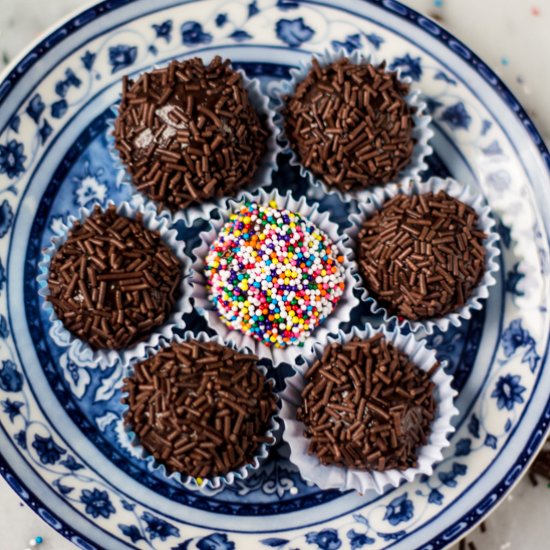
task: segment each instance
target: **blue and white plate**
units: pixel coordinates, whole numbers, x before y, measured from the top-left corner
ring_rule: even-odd
[[[549,155],[526,113],[492,71],[470,50],[432,22],[392,0],[332,0],[109,0],[68,19],[13,64],[0,86],[0,470],[14,489],[43,519],[82,548],[120,549],[129,547],[184,550],[281,549],[440,548],[459,537],[490,511],[517,480],[545,437],[550,417],[550,365],[548,360],[550,290],[548,229],[550,196]],[[397,67],[421,89],[432,113],[435,136],[427,174],[450,175],[482,190],[498,222],[502,249],[500,279],[484,309],[459,328],[432,335],[431,341],[454,375],[460,413],[452,443],[433,475],[377,496],[321,490],[304,482],[287,459],[288,449],[281,444],[264,467],[244,482],[208,495],[190,492],[150,471],[129,445],[121,425],[119,397],[122,369],[119,363],[100,367],[74,351],[52,327],[39,299],[36,280],[41,250],[59,230],[64,219],[84,205],[128,199],[133,191],[118,181],[106,141],[106,123],[119,92],[121,75],[140,72],[175,57],[222,54],[262,82],[266,91],[303,58],[329,47],[359,48]],[[334,197],[314,196],[283,156],[273,182],[280,190],[309,191],[345,230],[350,206],[335,203]],[[180,221],[175,226],[191,251],[204,224],[196,224],[188,231]],[[291,370],[284,365],[275,372],[280,389]],[[205,326],[200,317],[188,315],[187,324],[197,330]],[[364,323],[365,314],[359,309],[353,320]]]

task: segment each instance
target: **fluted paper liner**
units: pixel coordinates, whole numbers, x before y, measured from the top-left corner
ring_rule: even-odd
[[[296,87],[306,77],[312,66],[311,60],[300,64],[299,68],[291,69],[291,79],[281,81],[274,85],[272,91],[277,139],[282,146],[284,152],[290,154],[290,165],[299,167],[301,176],[306,177],[313,187],[320,187],[328,193],[336,192],[341,200],[345,202],[354,199],[361,201],[366,201],[375,185],[384,185],[379,182],[365,188],[357,187],[347,192],[334,185],[328,185],[320,178],[304,167],[289,141],[285,131],[285,117],[283,113],[286,105],[284,97],[293,95]],[[421,99],[419,90],[410,90],[405,99],[408,105],[414,109],[412,116],[414,123],[412,136],[415,141],[412,156],[409,163],[396,177],[395,181],[406,181],[412,178],[417,178],[419,173],[429,168],[424,159],[434,151],[428,143],[434,134],[429,125],[432,119],[428,112],[426,103]],[[372,64],[377,65],[381,60],[370,54],[366,55],[357,50],[351,54],[347,53],[343,48],[336,51],[327,50],[323,53],[312,55],[323,67],[346,57],[354,64]],[[402,76],[401,68],[387,72],[396,72],[399,80],[404,83],[411,84],[412,78]]]
[[[455,430],[451,422],[452,417],[459,413],[452,402],[457,393],[451,386],[452,377],[444,373],[444,362],[432,378],[435,385],[436,414],[431,426],[431,433],[427,444],[418,450],[418,467],[401,471],[396,469],[383,472],[355,470],[341,466],[332,466],[322,465],[317,456],[307,454],[310,441],[304,435],[305,425],[296,418],[298,408],[302,402],[301,393],[305,385],[304,375],[312,364],[321,357],[326,346],[334,342],[344,343],[357,336],[365,340],[380,332],[397,348],[407,354],[413,363],[424,371],[429,371],[432,366],[437,361],[435,351],[428,349],[423,341],[416,340],[413,334],[405,336],[397,330],[390,332],[385,329],[375,329],[368,325],[365,330],[360,330],[355,327],[348,333],[340,332],[337,337],[330,337],[327,342],[317,343],[311,355],[304,355],[305,365],[297,374],[286,380],[286,389],[280,395],[283,404],[280,415],[284,423],[283,439],[290,445],[290,460],[299,470],[302,477],[323,489],[355,490],[362,494],[368,491],[374,491],[380,494],[389,486],[396,487],[404,481],[411,481],[417,476],[423,474],[430,476],[433,472],[433,466],[443,458],[442,450],[450,445],[448,437]]]
[[[82,222],[91,215],[92,210],[85,208],[81,208],[76,216],[71,215],[62,225],[62,234],[53,238],[49,247],[43,250],[42,258],[39,264],[40,274],[37,279],[40,287],[39,294],[44,298],[43,307],[50,312],[49,318],[59,339],[72,349],[77,357],[106,366],[113,365],[118,359],[124,363],[135,357],[143,357],[147,345],[156,345],[159,341],[161,336],[171,338],[173,329],[185,329],[183,314],[191,311],[189,279],[190,260],[185,253],[185,242],[177,240],[177,231],[170,229],[172,224],[167,217],[158,218],[154,204],[145,203],[135,207],[127,202],[123,202],[115,208],[118,214],[134,219],[138,213],[142,214],[142,223],[145,228],[159,233],[162,239],[181,263],[181,281],[179,289],[179,297],[175,304],[171,313],[163,325],[154,328],[148,338],[136,343],[124,350],[92,349],[89,344],[71,334],[64,326],[57,316],[52,305],[46,298],[49,294],[48,280],[50,261],[58,249],[66,240],[75,221]],[[114,203],[109,200],[103,211]]]
[[[254,471],[258,470],[269,454],[269,448],[275,444],[279,427],[277,422],[278,414],[276,413],[271,416],[268,429],[264,435],[271,438],[273,442],[260,444],[252,462],[222,476],[198,479],[191,476],[185,476],[178,472],[169,473],[164,465],[147,452],[140,444],[138,436],[129,426],[124,426],[133,452],[137,451],[146,463],[150,472],[157,472],[167,479],[176,481],[189,490],[198,491],[207,494],[218,491],[225,486],[233,484],[237,480],[243,480],[250,476]],[[143,358],[131,362],[127,367],[126,377],[133,373],[133,365],[150,358],[159,351],[168,347],[173,343],[180,343],[191,340],[197,340],[201,342],[213,342],[240,352],[252,354],[251,350],[236,346],[234,342],[224,339],[219,336],[210,336],[204,332],[195,334],[191,331],[186,331],[182,337],[176,334],[169,340],[164,338],[155,346],[149,346]],[[261,365],[255,366],[266,378],[274,393],[274,380],[267,377],[267,369]],[[128,408],[126,404],[121,415],[124,416]]]
[[[261,91],[261,85],[259,79],[250,79],[242,69],[233,69],[242,76],[244,87],[248,94],[251,104],[258,114],[264,117],[265,128],[269,133],[266,143],[266,149],[260,161],[251,183],[242,190],[252,191],[262,186],[271,183],[271,174],[277,170],[277,156],[281,149],[277,142],[276,135],[276,128],[274,120],[274,113],[270,108],[268,96]],[[134,191],[133,200],[136,204],[153,202],[147,195],[137,190],[133,184],[132,177],[121,160],[118,152],[115,147],[115,142],[113,134],[114,122],[118,114],[118,103],[111,108],[113,115],[108,121],[107,137],[108,147],[115,167],[117,171],[117,185],[128,184]],[[213,197],[211,199],[172,213],[166,206],[158,212],[159,217],[168,217],[174,222],[182,220],[189,225],[190,221],[194,217],[208,218],[217,205],[219,198]],[[159,64],[153,68],[162,68]]]
[[[489,297],[489,288],[496,284],[496,274],[500,269],[498,258],[500,254],[498,243],[499,237],[495,230],[495,222],[490,213],[490,208],[485,202],[482,195],[476,192],[470,187],[451,178],[444,179],[432,176],[427,182],[410,181],[398,184],[391,184],[375,189],[367,202],[357,204],[360,213],[350,215],[351,227],[345,231],[349,239],[347,243],[355,259],[357,247],[357,236],[365,220],[383,208],[383,204],[398,194],[410,195],[431,192],[437,193],[441,190],[472,207],[478,215],[479,229],[485,232],[487,236],[483,243],[486,252],[485,263],[485,271],[480,281],[463,306],[441,317],[418,321],[404,320],[400,321],[397,316],[389,313],[384,307],[380,306],[375,298],[370,296],[356,262],[354,264],[358,270],[354,272],[358,287],[362,292],[361,300],[371,300],[371,311],[375,314],[382,314],[385,324],[393,320],[402,326],[407,325],[413,332],[417,332],[421,335],[431,335],[436,327],[444,332],[452,325],[458,327],[463,320],[470,319],[473,311],[482,309],[484,300]]]
[[[232,339],[240,347],[247,347],[260,357],[271,359],[274,365],[284,362],[293,365],[296,357],[312,349],[314,341],[325,341],[327,336],[338,331],[342,323],[349,322],[351,312],[360,301],[354,295],[353,290],[355,283],[353,275],[354,268],[350,260],[351,252],[343,244],[344,238],[336,224],[330,221],[328,212],[319,212],[318,207],[309,205],[304,197],[296,201],[289,192],[282,196],[275,190],[268,193],[261,189],[254,193],[243,193],[236,198],[223,201],[220,206],[221,220],[210,220],[211,228],[200,234],[201,244],[191,252],[194,258],[191,268],[191,294],[196,310],[205,316],[210,327],[223,338]],[[311,335],[303,341],[303,345],[292,345],[282,348],[268,346],[248,335],[227,326],[221,319],[217,308],[210,300],[206,286],[207,282],[204,274],[205,260],[211,246],[217,238],[220,230],[228,220],[231,213],[247,201],[256,202],[266,207],[271,201],[275,201],[278,209],[284,209],[297,213],[314,224],[328,236],[344,258],[344,292],[330,315],[316,327]]]

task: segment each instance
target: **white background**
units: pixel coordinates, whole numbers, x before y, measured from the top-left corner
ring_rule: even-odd
[[[482,57],[505,81],[527,109],[548,142],[550,138],[550,0],[404,0],[404,3],[438,20]],[[468,536],[468,540],[475,542],[478,550],[542,550],[550,547],[550,489],[542,480],[537,488],[532,487],[528,480],[524,480],[493,515],[486,521],[487,531],[483,534],[479,530]],[[0,70],[50,25],[86,3],[78,0],[0,0]],[[40,535],[45,539],[39,550],[73,550],[74,546],[53,531],[21,503],[5,482],[0,478],[0,550],[25,550],[31,538]]]

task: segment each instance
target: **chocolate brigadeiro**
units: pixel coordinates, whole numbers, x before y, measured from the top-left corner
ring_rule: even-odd
[[[122,84],[122,98],[114,128],[115,145],[137,188],[162,206],[175,211],[211,198],[229,195],[251,182],[265,149],[268,132],[251,104],[240,75],[230,67],[230,61],[215,57],[206,67],[199,58],[182,61],[172,61],[168,67],[141,74],[135,82],[125,77]]]
[[[110,206],[105,212],[97,205],[93,212],[83,223],[75,222],[66,240],[53,255],[49,268],[48,287],[51,294],[47,297],[66,329],[95,349],[121,350],[147,337],[155,327],[162,325],[170,314],[177,298],[181,277],[181,264],[169,247],[162,240],[160,234],[144,228],[139,212],[134,220],[117,214],[115,206]]]
[[[286,135],[304,167],[328,184],[347,191],[353,188],[364,188],[376,184],[386,183],[395,178],[404,167],[410,162],[414,146],[412,109],[405,100],[410,87],[398,79],[396,73],[386,71],[384,62],[376,67],[370,64],[354,64],[345,58],[323,67],[313,57],[312,67],[305,79],[297,85],[293,96],[286,99],[285,120]]]
[[[256,367],[258,357],[241,353],[212,342],[204,343],[194,340],[174,344],[135,366],[133,374],[124,381],[123,391],[128,394],[122,401],[129,406],[123,420],[136,433],[143,448],[172,472],[177,472],[197,478],[210,478],[236,470],[252,462],[262,443],[273,443],[273,438],[267,435],[270,420],[276,409],[276,399],[264,376]]]
[[[435,194],[431,192],[412,196],[398,195],[384,204],[382,210],[365,222],[357,236],[357,255],[359,268],[370,294],[392,313],[414,321],[443,316],[464,305],[484,274],[486,253],[483,244],[486,234],[478,228],[478,216],[473,208],[450,196],[444,190]]]
[[[379,334],[367,340],[356,337],[346,344],[331,344],[306,373],[306,385],[301,393],[303,401],[297,412],[297,418],[305,424],[305,437],[311,440],[308,449],[308,454],[315,454],[323,465],[335,465],[347,467],[351,469],[384,471],[392,469],[404,470],[417,466],[417,451],[428,442],[435,413],[434,385],[430,379],[440,365],[436,362],[429,372],[425,372],[412,363],[407,356]]]

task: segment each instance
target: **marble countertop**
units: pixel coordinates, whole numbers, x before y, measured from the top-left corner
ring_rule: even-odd
[[[550,48],[550,0],[402,0],[406,4],[437,20],[465,42],[499,74],[524,105],[545,137],[550,143],[550,102],[547,98],[547,92],[550,88],[550,58],[546,55]],[[467,537],[480,550],[537,550],[547,547],[550,536],[550,523],[544,519],[550,510],[550,490],[544,482],[535,487],[524,478],[507,499],[486,521],[486,531],[477,530]],[[42,32],[59,19],[82,7],[83,2],[78,0],[2,0],[0,14],[0,69],[2,69]],[[23,550],[29,546],[30,539],[40,535],[44,540],[40,550],[71,550],[75,547],[52,530],[22,504],[4,481],[0,478],[0,550]]]

